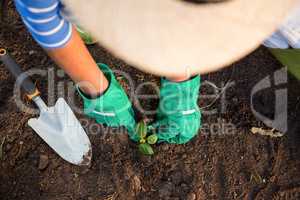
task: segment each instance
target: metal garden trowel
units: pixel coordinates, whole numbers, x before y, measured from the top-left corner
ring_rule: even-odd
[[[7,54],[5,49],[0,49],[0,60],[4,63],[6,67],[14,76],[17,80],[17,82],[25,91],[29,99],[35,102],[40,111],[40,115],[39,118],[33,118],[28,121],[28,123],[43,140],[58,154],[64,159],[69,162],[76,165],[89,165],[91,160],[92,154],[91,144],[87,135],[79,122],[69,106],[63,98],[59,98],[54,107],[48,107],[41,98],[39,92],[33,83],[27,75],[21,71],[20,67],[16,64],[12,58]]]

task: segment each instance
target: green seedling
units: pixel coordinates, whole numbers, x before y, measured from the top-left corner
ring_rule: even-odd
[[[142,121],[138,123],[136,127],[136,132],[139,138],[139,143],[138,147],[140,152],[145,155],[153,155],[154,153],[153,148],[150,146],[157,142],[158,138],[156,134],[154,134],[147,136],[147,126],[145,122],[143,121]]]
[[[140,140],[142,140],[146,138],[147,136],[147,126],[145,122],[143,121],[142,121],[138,123],[136,127],[136,132]],[[143,142],[139,141],[141,142],[139,143],[145,143]]]
[[[153,148],[147,143],[140,143],[138,147],[140,152],[145,155],[153,155],[154,153]]]
[[[158,138],[156,134],[153,134],[147,137],[147,143],[151,145],[155,144],[157,142]]]

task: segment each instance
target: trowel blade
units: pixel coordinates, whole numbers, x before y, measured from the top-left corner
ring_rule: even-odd
[[[48,109],[41,112],[39,118],[33,118],[28,121],[29,126],[31,126],[35,131],[53,150],[65,160],[73,164],[78,165],[89,165],[91,161],[92,154],[92,150],[90,141],[87,135],[79,122],[69,106],[63,98],[59,98],[54,107],[48,107]]]

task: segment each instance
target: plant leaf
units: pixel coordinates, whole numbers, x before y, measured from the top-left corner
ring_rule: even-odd
[[[145,139],[147,134],[147,127],[145,122],[144,121],[140,121],[137,125],[136,128],[136,132],[140,139]]]
[[[144,139],[140,139],[139,143],[140,141],[140,144],[142,144],[146,143],[146,140]]]
[[[148,144],[151,144],[152,145],[156,143],[158,139],[157,135],[155,134],[153,134],[149,136],[148,135],[147,140]]]
[[[149,144],[145,143],[143,144],[139,144],[139,150],[142,154],[147,155],[153,155],[154,153],[153,149],[152,148]]]

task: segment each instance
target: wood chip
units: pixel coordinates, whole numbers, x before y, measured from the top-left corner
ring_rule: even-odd
[[[284,136],[284,134],[274,129],[268,130],[261,128],[256,127],[252,127],[251,130],[252,133],[254,134],[258,134],[264,136],[268,136],[274,138],[280,137]]]
[[[44,155],[40,155],[39,164],[38,168],[39,170],[43,170],[46,169],[49,163],[49,159],[48,156]]]

